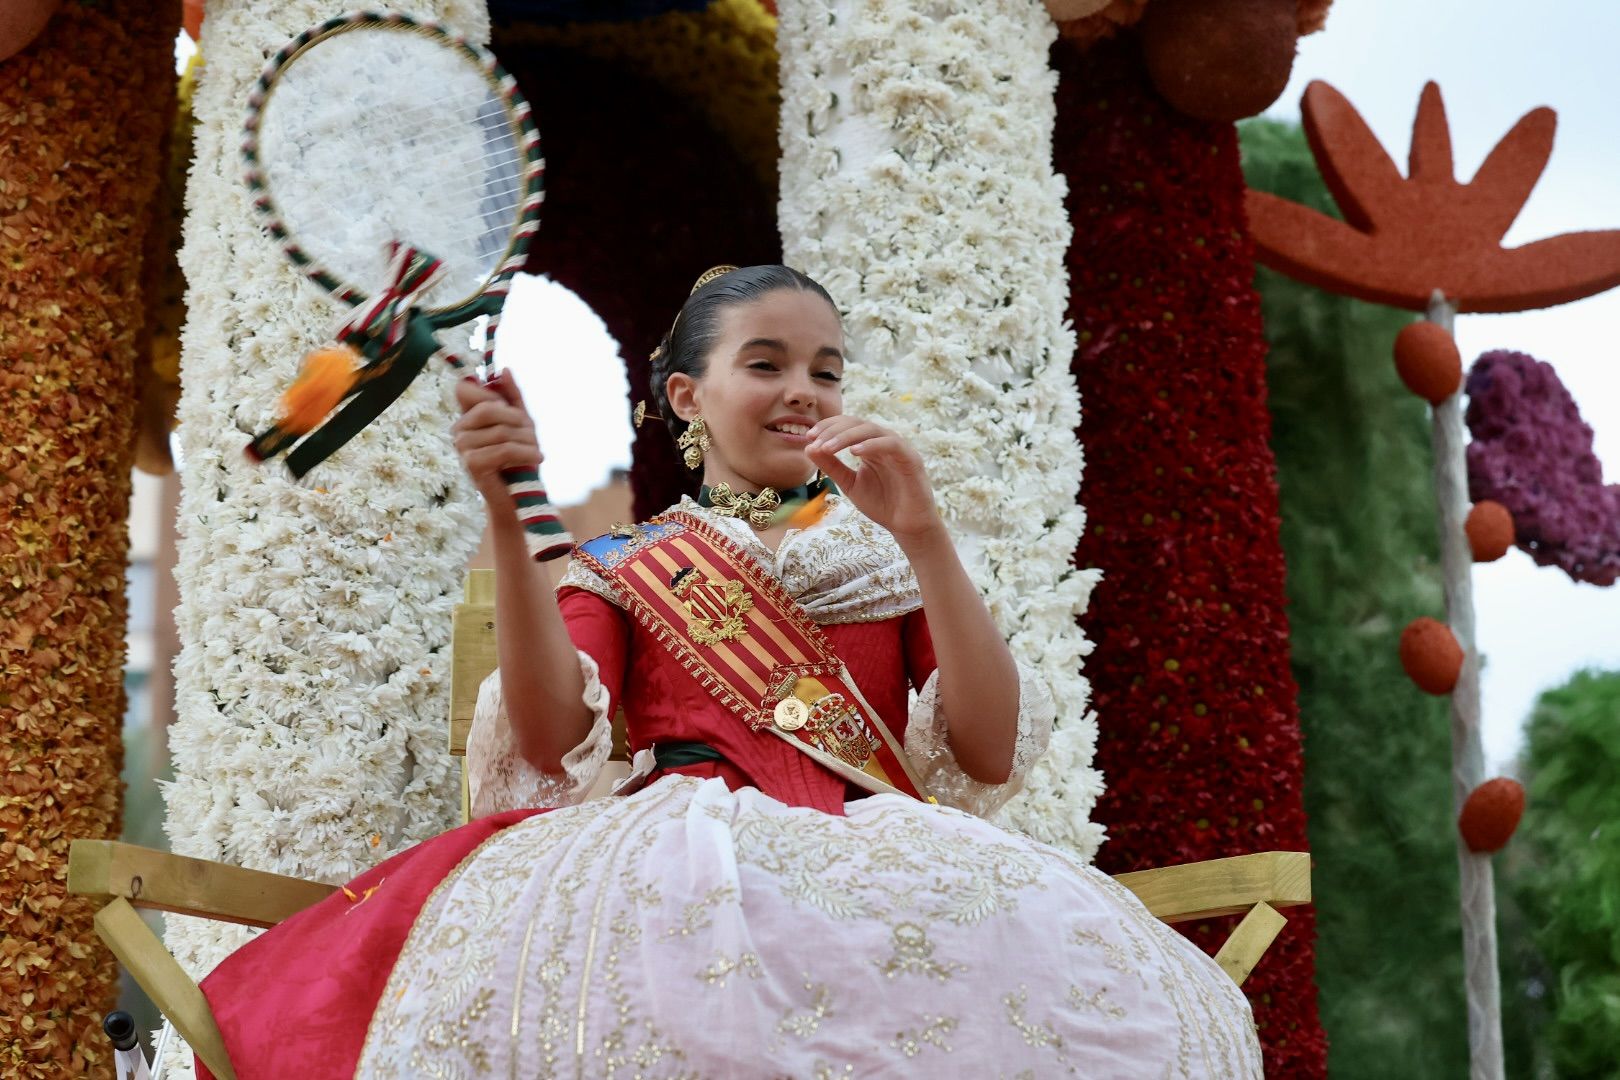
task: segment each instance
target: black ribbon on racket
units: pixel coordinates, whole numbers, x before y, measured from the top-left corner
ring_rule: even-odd
[[[304,435],[274,426],[254,438],[246,452],[257,461],[269,460],[297,444],[287,455],[286,464],[293,477],[301,478],[345,445],[399,398],[434,356],[441,353],[455,366],[463,365],[436,342],[435,332],[459,325],[481,315],[497,315],[503,298],[484,295],[451,310],[435,314],[402,305],[404,300],[428,284],[439,263],[428,254],[400,248],[403,259],[394,287],[381,297],[362,306],[339,330],[338,340],[357,349],[367,360],[339,411]]]

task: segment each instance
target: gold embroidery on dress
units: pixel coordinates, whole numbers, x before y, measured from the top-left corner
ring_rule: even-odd
[[[712,888],[702,899],[687,904],[684,909],[684,916],[681,924],[667,928],[665,932],[665,938],[682,937],[689,937],[712,926],[712,908],[729,900],[735,900],[738,892],[734,886],[728,884]]]
[[[928,1022],[921,1028],[914,1030],[902,1030],[890,1044],[908,1058],[916,1057],[922,1050],[925,1045],[933,1046],[947,1053],[951,1052],[952,1048],[944,1038],[955,1031],[959,1023],[954,1017],[936,1016],[931,1019],[924,1017]]]
[[[1124,974],[1134,975],[1144,988],[1150,985],[1138,966],[1133,964],[1125,946],[1108,940],[1096,931],[1083,928],[1075,928],[1072,937],[1074,944],[1095,946],[1104,952],[1104,966],[1111,970]],[[1136,942],[1135,957],[1138,965],[1147,961],[1146,949]]]
[[[875,962],[883,974],[891,979],[901,974],[918,974],[944,982],[958,972],[967,971],[966,967],[954,961],[940,961],[933,958],[935,947],[922,927],[910,922],[902,922],[892,929],[893,954],[886,960]]]
[[[648,531],[643,525],[632,523],[614,523],[607,532],[615,539],[621,539],[626,541],[625,548],[631,550],[638,548],[647,542],[649,537]]]
[[[1091,1008],[1113,1020],[1124,1020],[1128,1011],[1107,999],[1107,987],[1100,988],[1087,996],[1079,987],[1071,986],[1068,993],[1068,1001],[1077,1008]]]
[[[506,829],[428,899],[378,1006],[360,1071],[365,1077],[420,1075],[462,1080],[485,1076],[692,1077],[708,1056],[704,1029],[663,1028],[647,990],[648,970],[668,972],[717,1017],[772,986],[788,993],[769,1002],[759,1052],[764,1062],[794,1060],[793,1075],[838,1074],[858,1051],[828,1040],[849,1031],[870,1032],[867,998],[848,998],[818,951],[799,979],[782,980],[788,956],[768,952],[749,937],[751,919],[742,902],[755,896],[839,941],[859,942],[871,987],[893,978],[893,1022],[878,1029],[876,1044],[898,1061],[956,1060],[979,1049],[982,1032],[1015,1048],[1004,1069],[984,1069],[984,1076],[1078,1074],[1085,1052],[1071,1033],[1074,1016],[1089,1014],[1091,1027],[1139,1021],[1168,1029],[1159,1060],[1143,1074],[1170,1080],[1212,1076],[1252,1077],[1255,1037],[1239,989],[1114,882],[1071,856],[976,826],[970,836],[947,824],[955,812],[872,804],[835,824],[819,812],[781,808],[763,814],[713,781],[668,777],[637,795],[542,815]],[[1032,975],[981,964],[976,927],[1026,915],[1071,870],[1110,901],[1052,934],[1077,976],[1036,990]],[[735,861],[694,881],[669,873],[665,854],[694,846],[730,852]],[[968,987],[983,1006],[970,1013],[956,1006]],[[591,933],[596,940],[590,972],[582,970]],[[583,1044],[577,1027],[581,1000],[587,1007]],[[1133,985],[1151,975],[1151,995]]]
[[[489,906],[467,896],[518,889],[528,876],[531,855],[515,862],[506,856],[514,848],[513,837],[546,840],[559,829],[554,817],[572,817],[574,823],[601,815],[602,810],[581,808],[572,814],[539,816],[501,830],[484,841],[432,890],[422,910],[464,909],[467,916],[446,920],[418,917],[401,953],[426,957],[426,962],[395,965],[367,1032],[360,1059],[363,1065],[372,1056],[400,1055],[393,1066],[398,1073],[413,1072],[449,1078],[469,1078],[487,1075],[492,1048],[468,1036],[425,1038],[398,1008],[408,993],[429,1004],[427,1015],[456,1017],[447,1027],[452,1031],[483,1015],[490,1008],[488,979],[494,964],[493,944],[502,918],[493,916]]]
[[[1028,989],[1021,985],[1017,991],[1005,994],[1002,999],[1008,1022],[1019,1031],[1027,1045],[1034,1049],[1052,1048],[1060,1062],[1068,1063],[1063,1050],[1064,1044],[1062,1037],[1055,1032],[1049,1023],[1035,1023],[1024,1016],[1028,1003]]]
[[[833,1015],[830,992],[826,985],[812,982],[807,979],[802,988],[812,996],[807,1010],[802,1013],[790,1008],[777,1023],[777,1031],[803,1039],[808,1038],[817,1032],[822,1021]]]
[[[853,1064],[846,1064],[841,1068],[834,1064],[819,1059],[814,1065],[815,1071],[813,1075],[814,1080],[836,1080],[855,1076]]]
[[[724,988],[730,975],[741,972],[752,979],[760,979],[762,975],[758,956],[751,952],[745,952],[735,960],[731,960],[722,955],[717,957],[712,963],[697,973],[697,977],[702,981],[718,988]]]

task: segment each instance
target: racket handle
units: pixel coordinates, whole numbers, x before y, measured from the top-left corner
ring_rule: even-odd
[[[570,554],[575,541],[564,527],[555,509],[550,503],[541,483],[537,468],[513,468],[504,470],[501,474],[516,506],[519,519],[524,529],[526,543],[530,554],[535,561],[548,561]]]

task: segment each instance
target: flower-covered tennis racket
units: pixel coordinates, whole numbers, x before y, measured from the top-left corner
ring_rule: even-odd
[[[434,25],[403,15],[357,12],[329,20],[295,37],[271,58],[251,96],[242,155],[255,207],[289,259],[315,284],[354,308],[336,332],[338,346],[314,352],[283,400],[281,420],[250,443],[248,454],[261,461],[286,451],[288,469],[300,478],[378,417],[434,358],[460,370],[469,364],[435,340],[435,332],[487,316],[482,371],[492,370],[495,332],[511,281],[539,224],[543,171],[537,127],[515,81],[488,51]],[[535,467],[503,472],[536,560],[567,554],[573,543],[546,498]]]

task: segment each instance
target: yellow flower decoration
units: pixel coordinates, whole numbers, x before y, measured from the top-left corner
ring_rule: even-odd
[[[141,262],[162,166],[160,148],[174,92],[173,41],[180,22],[179,0],[67,1],[35,42],[0,66],[0,416],[0,730],[0,948],[0,1075],[18,1080],[112,1076],[112,1053],[99,1024],[117,998],[117,965],[92,931],[93,903],[65,892],[70,840],[119,837],[126,616],[125,579],[136,363],[144,317]]]

